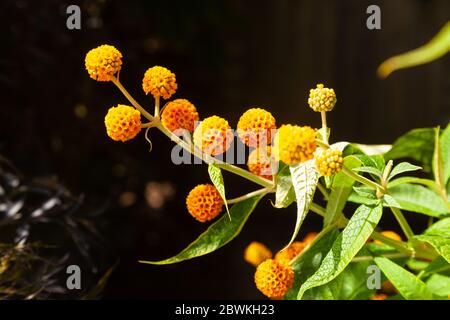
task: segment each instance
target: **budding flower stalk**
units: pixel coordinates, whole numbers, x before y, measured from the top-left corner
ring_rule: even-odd
[[[246,248],[244,254],[244,260],[252,265],[256,267],[257,266],[264,261],[268,259],[272,258],[272,253],[270,249],[269,249],[263,244],[259,242],[255,241],[252,241]]]

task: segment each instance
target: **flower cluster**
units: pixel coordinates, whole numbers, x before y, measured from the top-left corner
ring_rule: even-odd
[[[272,174],[274,170],[271,169],[277,167],[276,161],[272,155],[271,146],[267,146],[265,147],[259,147],[255,149],[249,154],[247,164],[249,171],[256,175],[267,179],[272,180]]]
[[[120,71],[122,64],[122,54],[114,46],[108,45],[102,45],[89,51],[86,56],[85,61],[85,66],[91,78],[98,81],[111,81],[114,76]]]
[[[106,134],[115,141],[127,141],[133,139],[144,128],[157,128],[184,148],[209,160],[228,151],[234,139],[232,128],[227,120],[216,115],[209,116],[201,120],[195,105],[188,100],[179,98],[166,103],[160,113],[160,99],[169,99],[176,93],[178,86],[175,73],[164,67],[156,66],[147,69],[143,77],[142,86],[144,93],[153,95],[155,103],[155,111],[153,116],[132,98],[119,81],[117,76],[122,66],[122,54],[111,45],[102,45],[88,52],[84,61],[90,77],[98,81],[112,81],[131,102],[132,106],[120,105],[110,108],[105,118]],[[327,140],[317,151],[316,134],[317,130],[307,126],[284,124],[277,128],[275,118],[269,111],[254,107],[244,112],[240,117],[236,127],[237,135],[243,144],[251,150],[247,160],[248,171],[240,168],[229,170],[262,185],[264,189],[255,191],[251,196],[275,192],[276,170],[280,161],[289,166],[293,166],[315,158],[317,170],[321,175],[330,176],[340,171],[343,165],[342,151],[328,148]],[[270,299],[281,299],[292,286],[294,281],[294,272],[291,266],[292,260],[304,251],[317,234],[309,234],[301,241],[297,241],[273,255],[269,248],[258,242],[253,242],[245,249],[244,260],[257,267],[254,278],[257,288]],[[222,212],[223,206],[248,199],[251,194],[227,201],[221,188],[208,183],[196,185],[186,197],[186,207],[190,215],[199,222],[205,222],[213,220]],[[308,103],[313,110],[322,112],[332,110],[336,102],[335,91],[319,84],[316,89],[311,89]],[[189,139],[179,140],[176,132],[180,129],[185,130]],[[150,122],[141,123],[141,115]],[[227,163],[222,163],[221,167],[226,167]]]
[[[178,99],[168,102],[161,115],[161,121],[164,126],[172,132],[173,132],[179,129],[184,129],[192,133],[194,130],[195,123],[199,120],[199,115],[196,108],[192,103],[185,99]]]
[[[293,268],[289,266],[272,259],[268,259],[258,265],[254,278],[257,288],[265,295],[270,298],[275,299],[281,299],[287,292],[292,286],[294,282],[294,273]]]
[[[141,129],[141,125],[140,112],[129,106],[120,104],[116,107],[110,108],[105,118],[105,124],[107,131],[107,135],[112,139],[116,141],[120,141],[124,142],[128,140],[132,139],[139,133]]]
[[[194,143],[203,153],[214,156],[221,154],[227,151],[231,145],[233,138],[233,133],[229,124],[228,125],[228,121],[218,116],[212,116],[203,120],[197,127],[194,132],[193,137]]]
[[[264,261],[268,259],[272,258],[273,255],[270,249],[268,248],[263,244],[259,242],[255,241],[252,241],[247,247],[244,252],[244,260],[252,265],[256,267],[257,266]]]
[[[203,222],[209,221],[213,219],[219,215],[222,210],[223,202],[222,198],[217,190],[213,185],[209,184],[201,184],[192,189],[188,195],[186,201],[187,208],[190,214],[198,221]]]
[[[273,153],[277,160],[278,159],[289,165],[295,165],[308,160],[312,159],[316,148],[316,131],[308,126],[300,126],[287,124],[289,125],[282,125],[277,132],[274,139],[274,148]]]
[[[316,153],[315,157],[316,165],[318,172],[323,176],[331,176],[341,171],[343,165],[343,161],[342,152],[337,149],[319,149]]]
[[[251,108],[244,113],[240,118],[237,125],[237,133],[241,141],[248,146],[253,147],[265,146],[271,144],[272,137],[272,133],[276,128],[276,123],[275,119],[270,112],[260,108]]]
[[[166,68],[159,66],[155,66],[150,68],[145,72],[144,77],[142,83],[142,88],[146,94],[150,93],[156,98],[163,97],[164,99],[168,99],[176,92],[177,88],[177,84],[175,74]]]
[[[325,88],[323,84],[318,84],[316,89],[311,89],[308,101],[309,106],[316,112],[324,112],[331,111],[334,107],[337,101],[336,95],[334,89]]]

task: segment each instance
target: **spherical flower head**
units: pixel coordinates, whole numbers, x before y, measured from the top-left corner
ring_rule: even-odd
[[[324,88],[324,84],[318,84],[316,89],[311,89],[310,92],[308,102],[309,106],[316,112],[331,111],[334,107],[337,101],[336,95],[334,89],[330,88]]]
[[[275,260],[283,264],[288,265],[292,259],[293,259],[302,252],[306,245],[302,242],[297,241],[295,242],[294,242],[286,248],[278,252],[275,256]]]
[[[150,68],[145,72],[142,84],[143,89],[146,94],[151,93],[155,98],[159,97],[163,97],[164,99],[168,99],[176,92],[177,88],[176,78],[175,74],[166,68],[159,66],[155,66]]]
[[[272,258],[272,253],[270,249],[269,249],[263,244],[259,242],[253,241],[246,248],[244,254],[244,260],[256,267],[257,266],[264,261],[268,259]]]
[[[213,185],[209,184],[201,184],[192,189],[188,195],[186,199],[186,203],[188,211],[195,219],[201,222],[209,221],[213,219],[219,215],[222,210],[223,201],[217,189]]]
[[[307,245],[311,243],[313,241],[314,241],[318,234],[317,232],[310,232],[304,237],[303,242],[306,246]]]
[[[240,118],[238,122],[237,128],[237,132],[240,139],[243,143],[251,147],[265,146],[271,144],[272,136],[272,131],[276,129],[275,119],[270,112],[260,108],[251,108],[244,113]]]
[[[402,239],[400,235],[399,235],[395,232],[390,230],[386,230],[381,232],[382,235],[393,240],[400,241],[402,241]],[[374,243],[379,244],[383,243],[382,242],[378,240],[375,240]]]
[[[292,286],[294,282],[294,272],[292,268],[277,261],[272,259],[268,259],[258,265],[254,278],[257,288],[265,295],[270,298],[275,299],[279,299],[283,297]]]
[[[315,159],[316,167],[319,173],[323,176],[331,176],[341,171],[342,170],[343,162],[342,152],[337,149],[319,149],[315,155]]]
[[[272,178],[272,168],[277,166],[277,160],[272,156],[271,147],[267,146],[262,148],[260,147],[253,150],[249,155],[248,159],[247,164],[249,171],[261,177],[271,180]]]
[[[313,155],[316,149],[316,144],[315,140],[316,136],[316,131],[308,126],[300,126],[287,124],[280,127],[275,135],[274,142],[274,148],[272,151],[276,159],[282,161],[288,165],[295,165],[313,158]]]
[[[194,143],[200,150],[206,154],[214,156],[226,152],[229,148],[233,140],[233,133],[230,126],[226,120],[220,117],[216,116],[212,116],[205,119],[198,125],[194,132],[193,137]]]
[[[199,120],[199,115],[195,107],[192,103],[185,99],[177,99],[168,103],[164,108],[161,117],[161,121],[164,126],[172,132],[173,132],[179,129],[183,129],[187,130],[192,133],[194,130],[195,123]]]
[[[108,45],[102,45],[98,47],[91,50],[86,54],[85,61],[85,66],[91,78],[98,81],[111,81],[114,76],[120,71],[122,63],[122,55],[114,46]]]
[[[105,124],[107,131],[108,136],[112,139],[116,141],[120,141],[124,142],[128,140],[132,139],[139,133],[141,129],[141,125],[140,112],[132,107],[125,105],[120,104],[116,107],[110,108],[105,118]]]

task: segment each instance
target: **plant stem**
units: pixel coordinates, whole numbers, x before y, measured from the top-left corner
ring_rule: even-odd
[[[402,252],[405,254],[411,255],[413,254],[413,250],[412,250],[406,246],[406,244],[400,241],[394,240],[385,236],[378,232],[374,230],[371,236],[372,238],[388,245],[396,249],[400,252]]]
[[[269,187],[273,187],[273,182],[269,180],[260,177],[248,171],[230,164],[224,162],[213,157],[203,153],[197,148],[192,144],[188,144],[177,136],[175,135],[167,129],[159,122],[154,126],[157,128],[163,133],[167,136],[173,141],[179,145],[184,149],[208,164],[214,163],[218,167],[222,169],[233,173],[262,186],[267,188]]]
[[[366,178],[349,169],[344,165],[342,169],[342,172],[353,179],[367,186],[376,190],[381,190],[384,194],[384,190],[385,190],[382,186],[377,183]]]
[[[383,257],[392,259],[395,258],[399,258],[410,257],[411,255],[412,254],[397,253],[394,253],[390,254],[380,255]],[[357,256],[359,257],[355,257],[350,261],[353,263],[367,261],[371,261],[376,257],[372,256]]]
[[[317,187],[319,190],[323,195],[326,201],[327,200],[329,199],[329,194],[325,187],[319,182],[317,185]]]
[[[414,236],[414,234],[411,228],[403,214],[400,209],[399,209],[395,207],[390,207],[390,208],[394,215],[401,228],[408,240],[412,237]]]
[[[155,98],[155,105],[154,116],[155,118],[159,117],[160,113],[160,97],[158,96],[156,97]]]
[[[154,117],[143,108],[128,92],[119,81],[117,78],[113,77],[112,80],[112,81],[119,89],[130,102],[136,109],[140,111],[142,115],[150,121],[154,121]]]
[[[221,161],[208,155],[204,154],[193,145],[189,145],[164,127],[161,123],[158,116],[153,116],[144,109],[128,92],[119,81],[117,78],[113,77],[112,81],[136,109],[140,111],[143,116],[149,120],[153,124],[145,124],[145,127],[156,127],[163,133],[173,141],[182,147],[182,148],[206,162],[207,164],[214,163],[219,167],[224,170],[234,173],[251,181],[264,187],[273,187],[273,182],[269,180],[260,177],[248,171],[230,164]],[[159,113],[159,98],[155,98],[155,115]]]
[[[328,135],[326,115],[326,111],[321,111],[321,115],[322,127],[321,129],[322,133],[322,138],[324,142],[328,145]]]
[[[248,199],[257,195],[264,195],[272,191],[271,190],[270,188],[264,188],[246,194],[242,196],[225,201],[228,203],[226,204],[234,204]]]

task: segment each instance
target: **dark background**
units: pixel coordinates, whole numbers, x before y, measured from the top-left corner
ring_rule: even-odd
[[[322,82],[336,90],[339,102],[329,117],[333,141],[345,140],[366,143],[392,143],[396,137],[412,128],[447,124],[449,120],[450,86],[448,56],[426,65],[394,73],[386,80],[377,79],[375,70],[385,58],[423,45],[449,20],[450,4],[449,0],[331,1],[252,1],[174,1],[6,1],[0,3],[1,38],[0,63],[0,153],[10,159],[26,174],[36,176],[55,176],[76,194],[84,194],[86,206],[104,209],[103,219],[98,221],[99,228],[120,261],[105,289],[104,298],[262,298],[252,282],[254,269],[242,260],[243,249],[252,240],[262,241],[277,251],[289,240],[295,219],[295,209],[273,210],[267,197],[262,201],[237,239],[213,254],[172,266],[150,266],[137,263],[139,259],[155,260],[169,257],[182,249],[207,227],[192,219],[185,208],[185,196],[194,185],[208,181],[206,166],[175,166],[170,161],[171,142],[157,130],[149,132],[154,146],[151,154],[143,135],[127,143],[116,143],[107,137],[103,122],[107,109],[117,103],[129,104],[113,84],[92,81],[84,69],[84,57],[88,50],[104,43],[115,45],[124,55],[121,81],[141,104],[151,106],[151,100],[142,93],[141,81],[146,68],[161,64],[176,73],[179,89],[173,98],[187,98],[195,104],[202,118],[216,114],[226,118],[234,128],[239,116],[252,105],[270,109],[279,124],[286,123],[319,126],[320,117],[309,109],[306,104],[309,89]],[[82,30],[67,30],[65,8],[70,4],[79,4],[82,9]],[[229,197],[237,196],[256,188],[238,177],[225,175]],[[373,31],[366,29],[366,7],[378,3],[382,12],[382,29]],[[300,234],[320,228],[320,219],[310,214]],[[414,216],[417,230],[422,227],[421,220]],[[384,223],[388,226],[393,222],[387,216]]]

